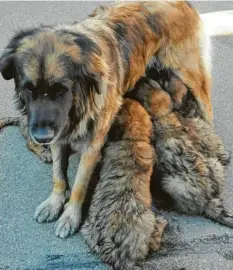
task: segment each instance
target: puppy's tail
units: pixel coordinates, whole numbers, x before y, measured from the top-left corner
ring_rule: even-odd
[[[17,126],[19,126],[20,122],[20,117],[7,117],[0,119],[0,129],[4,128],[4,127],[12,125]]]

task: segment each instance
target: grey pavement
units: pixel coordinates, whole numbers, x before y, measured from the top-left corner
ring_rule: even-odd
[[[54,233],[54,223],[44,224],[38,224],[32,219],[35,207],[49,195],[51,188],[51,165],[47,165],[39,161],[25,146],[25,141],[16,127],[9,127],[0,132],[0,269],[97,269],[110,269],[94,255],[90,251],[79,233],[65,240],[58,239]],[[161,251],[153,255],[142,265],[142,269],[169,270],[233,270],[233,230],[199,217],[182,216],[175,213],[163,213],[169,218],[169,226],[166,231],[163,247]],[[83,19],[99,2],[0,2],[0,50],[1,52],[15,30],[40,24],[53,24],[61,22],[71,22]],[[215,125],[217,132],[223,139],[227,148],[233,152],[233,97],[232,93],[233,75],[232,69],[233,57],[233,36],[213,38],[213,53],[213,98],[215,121]],[[16,115],[13,103],[13,82],[0,79],[0,117]],[[233,9],[233,2],[200,2],[194,2],[201,12]],[[228,171],[225,193],[225,202],[228,208],[233,211],[233,161]],[[74,180],[76,158],[72,156],[69,171],[69,178]]]

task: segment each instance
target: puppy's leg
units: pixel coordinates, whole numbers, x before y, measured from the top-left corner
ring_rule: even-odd
[[[64,205],[66,198],[66,190],[68,189],[67,174],[68,163],[69,153],[69,147],[66,145],[51,145],[53,160],[53,190],[51,194],[48,199],[43,202],[37,207],[35,212],[34,217],[38,222],[49,222],[54,220],[58,218],[58,216],[62,209]]]
[[[52,154],[49,146],[44,146],[36,144],[29,139],[31,138],[28,138],[27,141],[27,145],[28,149],[34,153],[38,156],[40,160],[46,163],[51,163],[52,161]]]
[[[220,160],[216,160],[216,158],[210,158],[208,159],[209,171],[210,171],[209,176],[211,180],[212,186],[211,184],[211,189],[206,188],[206,193],[208,193],[208,197],[209,199],[208,203],[205,208],[205,216],[223,225],[225,225],[229,227],[233,227],[233,215],[232,215],[225,209],[224,202],[222,194],[225,181],[225,172],[224,165],[222,165]]]
[[[223,225],[233,228],[233,215],[232,215],[226,211],[224,207],[223,200],[219,198],[216,198],[211,200],[206,208],[206,209],[205,213],[207,217]]]
[[[13,125],[18,126],[20,121],[20,117],[6,117],[1,119],[0,120],[0,129],[1,129],[7,126]]]
[[[49,146],[45,146],[36,144],[31,140],[28,134],[28,123],[27,116],[22,116],[20,119],[19,123],[20,125],[20,129],[22,134],[25,138],[27,141],[27,145],[28,149],[34,153],[38,156],[40,160],[46,163],[51,163],[52,161],[52,155],[51,150]]]
[[[51,163],[52,161],[52,155],[49,146],[43,146],[36,144],[33,142],[31,140],[28,135],[28,129],[27,116],[23,116],[19,117],[7,117],[0,120],[0,129],[4,128],[4,127],[12,125],[19,126],[22,134],[25,138],[27,141],[27,145],[28,149],[36,154],[39,158],[41,160],[46,163]]]
[[[153,251],[158,251],[161,245],[161,242],[164,231],[168,223],[168,221],[164,218],[161,216],[157,216],[155,220],[154,232],[153,233],[151,238],[150,249]]]

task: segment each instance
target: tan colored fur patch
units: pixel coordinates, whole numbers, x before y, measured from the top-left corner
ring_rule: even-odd
[[[58,178],[54,178],[53,181],[53,191],[57,193],[62,193],[66,190],[67,186],[66,181],[57,179]]]
[[[77,186],[77,188],[73,189],[72,190],[71,196],[69,201],[72,203],[73,202],[83,202],[85,198],[86,191],[84,186]]]
[[[47,56],[45,60],[45,68],[46,72],[45,77],[46,80],[50,80],[54,78],[60,78],[64,77],[65,73],[62,64],[58,62],[58,58],[60,54],[58,53],[52,53]]]

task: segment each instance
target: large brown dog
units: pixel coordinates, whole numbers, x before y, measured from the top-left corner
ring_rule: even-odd
[[[51,196],[38,207],[35,213],[35,218],[40,222],[50,221],[57,218],[65,202],[65,194],[68,187],[66,176],[67,162],[67,144],[71,145],[81,155],[76,177],[69,201],[57,224],[56,235],[63,238],[77,230],[81,220],[81,210],[90,177],[100,156],[100,152],[112,122],[122,103],[122,97],[125,92],[132,88],[139,79],[145,72],[146,68],[155,62],[181,72],[183,80],[190,88],[200,107],[205,118],[211,122],[212,118],[212,112],[210,98],[210,86],[206,60],[203,56],[203,38],[201,22],[197,13],[187,2],[179,1],[160,1],[156,2],[124,2],[96,12],[93,17],[73,25],[61,25],[54,27],[47,26],[20,32],[12,38],[0,59],[0,71],[5,79],[15,79],[16,93],[21,109],[28,114],[29,134],[33,141],[40,144],[50,144],[52,149],[53,167],[53,180],[54,186]]]

